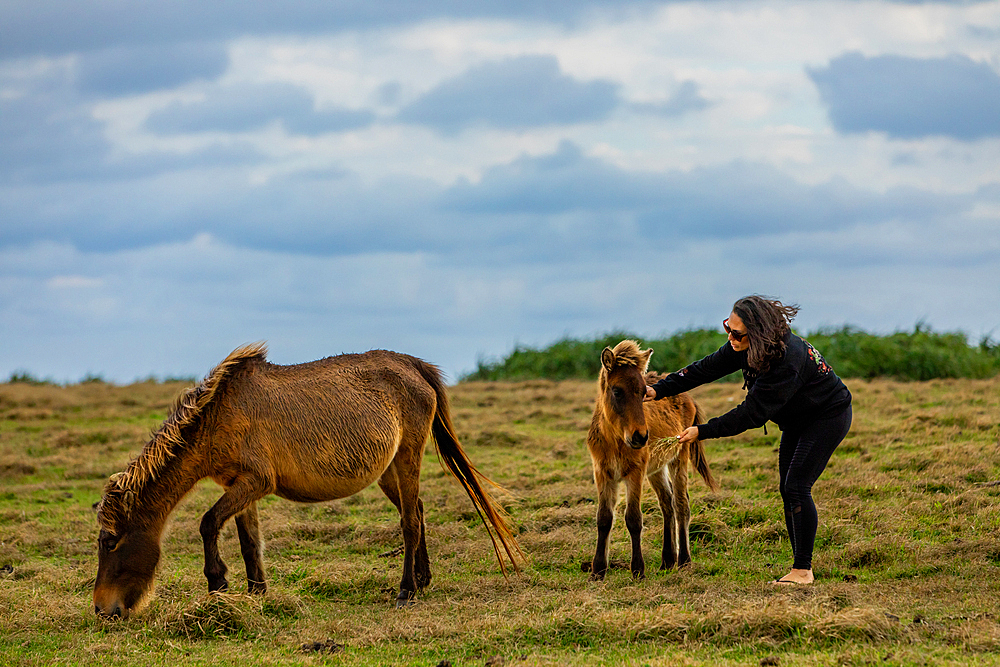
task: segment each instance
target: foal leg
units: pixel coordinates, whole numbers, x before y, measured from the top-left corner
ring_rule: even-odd
[[[671,489],[666,474],[666,467],[650,473],[648,479],[658,499],[663,519],[663,541],[660,570],[672,569],[676,564],[677,558],[675,542],[676,536],[676,526]]]
[[[670,485],[672,489],[674,512],[677,529],[678,555],[677,566],[682,568],[689,565],[691,561],[689,533],[690,515],[690,509],[688,489],[688,465],[687,457],[682,457],[667,467],[670,478]]]
[[[228,582],[226,578],[227,567],[221,558],[218,548],[218,537],[222,527],[230,518],[245,511],[254,503],[269,492],[266,483],[262,477],[247,475],[239,478],[225,490],[224,494],[202,518],[200,530],[204,545],[205,561],[204,573],[207,579],[210,592],[223,591],[228,590]],[[263,582],[262,569],[258,574]]]
[[[596,550],[592,563],[590,579],[594,581],[603,580],[608,567],[608,561],[610,542],[610,536],[614,521],[614,511],[618,497],[618,481],[610,478],[598,468],[595,472],[595,479],[598,489],[598,503],[597,520],[598,536]]]
[[[626,526],[631,538],[631,561],[630,568],[634,579],[644,579],[645,571],[641,545],[641,536],[643,528],[643,521],[641,507],[641,498],[643,474],[642,469],[637,468],[625,478],[626,488],[626,507],[625,516]]]
[[[258,510],[256,502],[252,502],[244,511],[236,515],[235,519],[241,547],[241,551],[246,568],[248,585],[248,592],[252,594],[264,594],[267,589],[261,551],[261,540],[259,530]]]
[[[415,571],[415,579],[418,590],[421,590],[430,584],[432,577],[429,566],[429,556],[426,548],[424,510],[422,500],[418,499],[418,508],[420,519],[420,537],[416,552],[414,565]],[[401,506],[398,481],[394,469],[390,466],[379,480],[378,483],[383,492],[401,514]]]

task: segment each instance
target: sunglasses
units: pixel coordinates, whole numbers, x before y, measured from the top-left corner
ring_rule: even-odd
[[[726,333],[730,335],[737,341],[741,341],[748,336],[748,332],[740,332],[734,331],[730,328],[729,324],[729,320],[728,318],[723,321],[723,326]]]

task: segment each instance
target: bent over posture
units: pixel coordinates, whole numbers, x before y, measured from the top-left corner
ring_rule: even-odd
[[[791,571],[776,582],[786,584],[813,583],[812,558],[819,517],[810,492],[839,443],[846,437],[852,422],[851,393],[813,345],[790,332],[789,324],[799,308],[753,294],[736,302],[729,317],[722,323],[729,339],[719,350],[646,388],[646,400],[657,400],[683,392],[742,370],[748,394],[744,402],[727,413],[686,429],[678,438],[683,442],[731,436],[773,421],[782,431],[779,453],[779,487],[794,560]]]

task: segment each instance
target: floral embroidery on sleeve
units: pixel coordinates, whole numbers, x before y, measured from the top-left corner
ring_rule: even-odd
[[[818,350],[810,343],[806,341],[803,341],[806,345],[809,358],[813,360],[816,364],[820,373],[825,375],[831,372],[832,368],[825,360]]]

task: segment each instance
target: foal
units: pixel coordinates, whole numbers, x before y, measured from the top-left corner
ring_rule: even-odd
[[[631,540],[631,571],[634,578],[642,578],[646,572],[641,549],[642,515],[640,505],[643,477],[647,477],[657,496],[664,520],[664,536],[660,570],[690,564],[689,532],[690,514],[688,491],[688,469],[691,464],[714,492],[719,488],[709,468],[700,440],[686,446],[675,441],[670,444],[660,442],[705,419],[701,409],[687,393],[654,402],[643,402],[647,384],[658,380],[657,374],[646,372],[653,349],[642,351],[636,341],[624,340],[613,348],[605,348],[602,353],[602,366],[598,382],[599,393],[588,435],[588,448],[592,459],[594,476],[599,495],[597,518],[598,535],[596,552],[591,565],[591,580],[603,580],[608,566],[609,543],[620,481],[626,484],[626,524]]]

